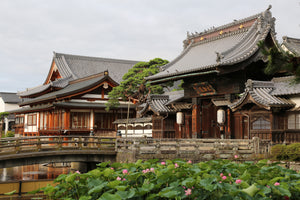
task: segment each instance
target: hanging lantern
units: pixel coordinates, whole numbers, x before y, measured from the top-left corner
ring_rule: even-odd
[[[176,120],[177,124],[182,125],[184,120],[184,117],[182,112],[177,112],[176,116]]]
[[[225,111],[223,109],[219,109],[217,112],[217,120],[218,124],[224,124],[225,122]]]

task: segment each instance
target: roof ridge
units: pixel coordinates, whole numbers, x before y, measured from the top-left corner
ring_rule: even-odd
[[[121,59],[107,58],[91,56],[87,56],[71,54],[60,53],[56,53],[56,55],[62,56],[66,56],[72,59],[79,59],[96,60],[100,60],[106,62],[115,62],[120,63],[120,62],[124,63],[125,62],[130,63],[135,62],[133,63],[140,62],[140,61],[131,60]]]
[[[202,32],[195,34],[189,35],[189,33],[187,34],[187,38],[188,40],[191,39],[202,36],[219,31],[223,29],[238,25],[255,19],[262,15],[265,11],[254,15],[238,20],[237,20],[233,22],[227,23],[227,24],[216,27],[210,28],[212,29],[205,30]]]

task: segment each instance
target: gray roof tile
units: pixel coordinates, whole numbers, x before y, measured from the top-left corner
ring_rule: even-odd
[[[249,97],[251,97],[254,101],[253,103],[263,106],[267,109],[271,109],[271,107],[293,107],[295,104],[287,98],[283,97],[278,97],[271,93],[275,90],[276,90],[276,86],[274,82],[270,81],[255,81],[250,79],[246,82],[246,86],[245,91],[240,99],[236,102],[228,106],[234,110],[241,105],[242,105],[245,100]]]
[[[293,38],[285,36],[283,37],[283,41],[282,45],[284,46],[291,52],[296,56],[300,56],[300,39]]]
[[[211,32],[216,32],[234,25],[241,24],[254,20],[253,24],[249,27],[247,27],[212,37],[208,39],[195,42],[193,39],[209,33],[202,33],[187,39],[191,42],[178,57],[166,65],[162,67],[162,72],[146,78],[148,80],[157,80],[178,75],[188,74],[190,73],[202,71],[212,70],[217,67],[229,65],[244,61],[256,53],[259,49],[257,45],[258,42],[265,39],[268,33],[273,33],[274,27],[274,21],[269,10],[266,11],[248,18],[213,29]]]
[[[16,93],[4,92],[0,92],[0,96],[5,103],[17,103],[21,102],[21,98],[20,100]]]
[[[123,75],[139,61],[124,60],[116,59],[93,57],[74,55],[67,54],[55,53],[54,56],[57,66],[63,77],[73,77],[73,79],[81,78],[107,71],[112,79],[118,83],[121,83]]]

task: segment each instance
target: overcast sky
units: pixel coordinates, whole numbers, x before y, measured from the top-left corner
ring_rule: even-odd
[[[44,82],[49,71],[53,55],[53,51],[61,53],[132,60],[147,60],[158,57],[170,60],[174,59],[183,49],[182,41],[186,38],[186,32],[200,32],[213,26],[217,27],[231,22],[235,19],[241,19],[261,12],[267,9],[269,4],[273,5],[271,11],[276,20],[275,28],[277,33],[277,38],[280,42],[285,34],[290,37],[300,38],[300,0],[209,0],[83,0],[0,0],[0,92],[16,92],[40,85]]]

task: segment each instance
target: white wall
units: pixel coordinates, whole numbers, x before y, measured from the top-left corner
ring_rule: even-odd
[[[25,114],[24,119],[24,133],[29,132],[38,132],[39,117],[39,113],[28,113],[30,114]],[[36,114],[37,116],[37,122],[35,126],[28,126],[27,123],[28,119],[28,115],[29,115],[31,114]]]
[[[15,110],[20,108],[18,104],[14,104],[6,103],[5,106],[5,111]]]
[[[0,99],[0,112],[4,112],[5,110],[5,104],[1,96]]]
[[[299,107],[300,105],[300,96],[297,96],[289,98],[297,105],[294,107]]]

